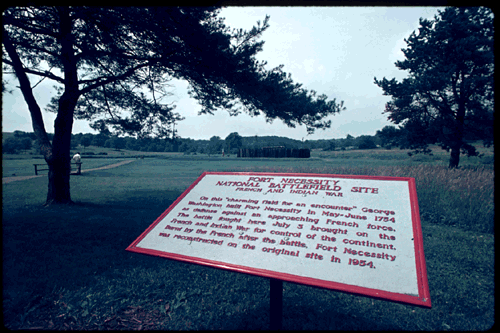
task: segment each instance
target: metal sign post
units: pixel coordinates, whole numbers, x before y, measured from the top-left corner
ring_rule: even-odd
[[[270,281],[270,330],[282,330],[283,305],[282,301],[283,293],[282,295],[283,289],[283,282],[280,280],[271,278]]]

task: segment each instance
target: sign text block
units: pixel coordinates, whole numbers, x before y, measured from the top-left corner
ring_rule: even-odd
[[[326,288],[425,307],[431,307],[415,183],[414,178],[335,175],[319,174],[205,172],[137,239],[126,250],[293,282]]]

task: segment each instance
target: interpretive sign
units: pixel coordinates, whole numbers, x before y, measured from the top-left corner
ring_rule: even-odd
[[[318,174],[205,172],[136,240],[126,249],[130,251],[261,276],[426,307],[431,307],[415,183],[414,178],[336,175]]]

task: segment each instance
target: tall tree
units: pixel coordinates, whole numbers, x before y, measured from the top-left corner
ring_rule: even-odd
[[[376,145],[374,141],[374,137],[367,135],[362,135],[358,137],[357,137],[355,141],[355,144],[358,149],[372,149],[376,148]]]
[[[289,126],[305,125],[309,133],[329,127],[332,122],[323,118],[341,111],[344,105],[334,99],[327,101],[327,95],[315,96],[317,92],[304,90],[300,84],[294,84],[290,75],[283,72],[282,66],[269,70],[265,69],[266,62],[258,62],[255,58],[256,53],[262,50],[263,41],[257,41],[268,26],[269,17],[249,31],[233,30],[225,26],[217,8],[147,7],[11,7],[3,12],[3,64],[15,73],[32,117],[33,128],[49,168],[49,183],[46,203],[71,203],[69,176],[70,172],[70,144],[73,118],[89,120],[92,127],[105,134],[110,133],[132,135],[140,138],[152,135],[165,138],[169,137],[176,122],[183,119],[166,100],[169,96],[169,83],[173,78],[186,80],[190,87],[190,95],[202,105],[201,113],[212,113],[219,109],[225,109],[232,115],[238,115],[243,110],[253,116],[264,115],[268,121],[280,119]],[[49,141],[43,122],[41,110],[33,94],[33,87],[27,75],[52,80],[59,84],[57,93],[47,109],[56,113],[53,142]]]
[[[219,136],[212,136],[209,141],[209,146],[208,148],[209,154],[216,154],[220,152],[222,148],[223,141],[222,140]]]
[[[381,146],[385,148],[390,149],[394,146],[398,146],[400,144],[401,130],[397,128],[394,126],[384,126],[381,130],[377,130],[375,135],[380,141]]]
[[[403,50],[406,60],[394,63],[399,69],[409,71],[409,77],[399,82],[394,79],[375,80],[375,84],[382,88],[385,95],[392,96],[392,100],[386,104],[385,112],[389,114],[389,120],[397,124],[402,124],[410,139],[408,147],[418,152],[428,152],[428,143],[437,143],[444,149],[450,152],[449,168],[458,168],[461,152],[470,156],[477,155],[476,148],[464,141],[465,132],[473,132],[486,143],[491,142],[493,137],[494,59],[493,49],[494,37],[493,14],[490,9],[483,7],[450,7],[438,12],[433,20],[420,19],[420,26],[417,32],[413,32],[406,41],[407,47]]]
[[[232,150],[237,150],[242,147],[243,143],[242,138],[237,132],[231,132],[225,139],[225,144],[227,151],[227,153],[232,153]]]
[[[14,137],[9,137],[4,140],[2,140],[2,150],[4,153],[11,154],[16,154],[20,149],[21,151],[22,147],[21,139]]]
[[[93,136],[91,135],[85,135],[81,137],[80,143],[84,148],[84,150],[85,152],[85,148],[90,146],[93,140]]]
[[[345,139],[343,139],[343,145],[345,148],[354,146],[356,141],[354,137],[352,135],[348,134],[347,134]]]

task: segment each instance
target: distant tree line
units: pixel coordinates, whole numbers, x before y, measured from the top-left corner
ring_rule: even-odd
[[[71,150],[80,149],[82,154],[86,154],[86,150],[89,146],[110,148],[117,150],[121,149],[146,152],[179,152],[187,154],[222,154],[222,150],[227,155],[237,155],[240,149],[259,149],[265,147],[284,147],[288,149],[320,149],[326,151],[361,149],[373,149],[380,147],[387,149],[398,148],[402,149],[411,147],[413,133],[394,126],[385,126],[373,136],[363,135],[356,137],[348,134],[345,138],[316,140],[299,140],[275,136],[256,136],[242,137],[236,132],[231,133],[224,139],[216,135],[207,140],[196,140],[189,138],[161,139],[148,137],[139,139],[132,137],[124,137],[108,134],[102,134],[80,133],[71,135]],[[40,148],[37,142],[35,134],[21,131],[14,131],[12,135],[4,135],[2,142],[3,153],[15,154],[23,151],[34,154],[40,154]],[[472,134],[468,134],[467,139],[474,142],[476,138]],[[53,134],[48,133],[49,139],[52,140]],[[433,143],[430,137],[429,144]]]

